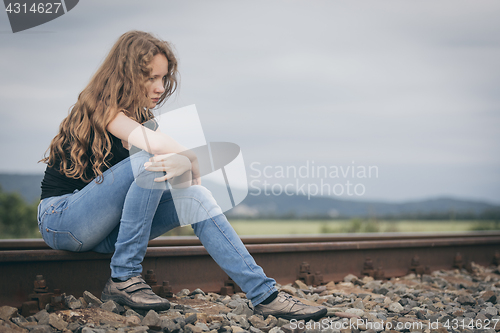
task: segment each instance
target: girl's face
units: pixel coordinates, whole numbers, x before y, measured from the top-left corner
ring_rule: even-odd
[[[150,109],[154,108],[157,104],[161,96],[165,90],[164,86],[165,82],[168,72],[168,59],[161,53],[154,56],[151,62],[151,69],[152,67],[151,75],[146,81],[145,85],[147,92],[147,96],[150,101]]]

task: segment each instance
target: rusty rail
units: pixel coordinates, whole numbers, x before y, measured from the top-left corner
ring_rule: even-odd
[[[279,235],[267,236],[242,236],[241,238],[244,244],[272,244],[295,243],[331,242],[368,240],[379,241],[397,239],[421,239],[444,238],[454,238],[458,237],[467,238],[487,235],[492,236],[500,236],[500,231],[477,231],[475,232],[457,232],[435,233],[418,232],[408,233],[367,233],[343,234],[296,235],[286,236]],[[42,239],[6,239],[0,241],[0,251],[9,250],[21,250],[50,249]],[[202,245],[196,236],[171,236],[169,237],[159,237],[149,242],[148,247],[154,247],[185,246],[191,246]]]
[[[416,234],[360,234],[277,237],[242,237],[249,251],[268,274],[284,285],[299,278],[310,284],[341,280],[346,274],[371,275],[379,278],[405,275],[410,272],[421,274],[438,269],[467,268],[471,261],[484,265],[500,264],[500,232],[472,232],[474,233]],[[6,304],[20,307],[32,295],[35,277],[42,274],[49,290],[57,289],[80,297],[85,289],[99,296],[102,288],[109,276],[109,260],[111,256],[89,252],[75,253],[48,249],[41,240],[0,240],[0,305]],[[206,291],[229,292],[235,288],[224,273],[209,256],[195,237],[171,237],[151,241],[143,265],[145,270],[152,270],[161,286],[163,281],[176,292],[183,288],[193,289],[200,288]]]

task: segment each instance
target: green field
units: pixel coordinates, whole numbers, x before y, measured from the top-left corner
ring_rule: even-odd
[[[350,220],[229,220],[236,231],[240,236],[247,235],[287,235],[341,233],[392,232],[460,232],[479,230],[500,230],[500,223],[489,221],[450,221],[428,220],[386,221],[373,221],[357,219]],[[175,229],[168,234],[172,235],[193,235],[192,229],[187,227]]]

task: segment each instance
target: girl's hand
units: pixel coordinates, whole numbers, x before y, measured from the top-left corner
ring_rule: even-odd
[[[192,165],[190,160],[185,156],[179,154],[169,153],[171,154],[156,155],[150,158],[150,161],[144,164],[146,170],[151,171],[165,171],[166,175],[162,177],[157,178],[153,179],[157,182],[161,182],[167,180],[171,180],[176,177],[184,175],[182,178],[183,183],[187,181],[191,184],[191,173]],[[186,172],[190,176],[186,180]]]
[[[199,169],[199,166],[197,158],[191,161],[192,179],[192,185],[201,185],[201,177]]]

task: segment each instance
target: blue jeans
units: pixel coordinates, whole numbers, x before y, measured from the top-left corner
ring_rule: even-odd
[[[201,221],[192,225],[194,231],[208,252],[221,268],[237,283],[254,305],[259,304],[276,290],[274,280],[267,277],[251,256],[213,198],[210,192],[205,187],[196,185],[183,190],[169,191],[164,184],[152,181],[164,173],[146,171],[143,165],[152,155],[142,151],[129,157],[105,171],[103,181],[99,184],[94,180],[81,189],[69,194],[43,199],[38,208],[38,218],[39,228],[44,240],[51,248],[78,252],[89,251],[104,253],[113,253],[110,266],[112,278],[125,279],[142,273],[141,263],[146,253],[148,241],[180,225],[179,220],[189,218]]]

